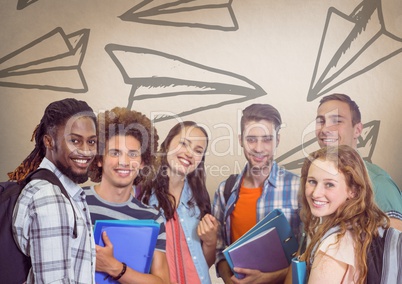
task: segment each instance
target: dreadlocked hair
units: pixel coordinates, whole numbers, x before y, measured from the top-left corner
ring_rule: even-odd
[[[88,117],[92,118],[96,126],[96,117],[91,107],[86,102],[74,99],[75,98],[68,98],[62,100],[53,102],[48,105],[40,122],[35,128],[31,137],[31,141],[35,140],[35,146],[33,150],[13,172],[9,172],[8,176],[10,180],[15,180],[18,182],[22,181],[27,175],[37,169],[42,161],[46,154],[46,148],[43,141],[46,134],[50,135],[54,137],[57,131],[57,127],[65,124],[69,118],[79,114],[83,114]]]

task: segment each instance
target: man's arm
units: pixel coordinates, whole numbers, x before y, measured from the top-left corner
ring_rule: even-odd
[[[219,273],[222,278],[226,284],[232,284],[230,283],[239,284],[243,284],[274,283],[283,283],[286,277],[288,272],[288,267],[278,271],[268,273],[264,273],[260,271],[256,270],[240,268],[235,268],[236,273],[246,274],[245,278],[241,279],[237,279],[234,275],[229,266],[226,260],[222,260],[217,265]]]
[[[153,260],[150,273],[158,277],[163,280],[163,283],[170,283],[170,279],[169,268],[165,252],[155,250],[153,258]]]
[[[229,284],[233,283],[231,279],[231,278],[233,275],[233,273],[230,268],[229,265],[226,260],[221,260],[217,265],[216,263],[217,269],[217,270],[221,278],[223,279],[224,283]]]
[[[394,218],[390,218],[390,226],[400,231],[402,231],[402,221],[400,219]]]
[[[291,284],[293,283],[292,274],[292,265],[289,266],[284,282],[282,283],[285,284]]]
[[[288,267],[281,270],[276,271],[274,272],[264,273],[258,270],[247,269],[243,268],[235,268],[234,270],[238,273],[245,274],[246,276],[242,279],[238,279],[234,276],[231,277],[233,283],[236,284],[252,284],[275,283],[284,283],[284,281],[288,272]]]
[[[401,231],[402,229],[402,193],[401,191],[389,175],[382,169],[377,166],[370,163],[366,162],[366,164],[373,187],[375,200],[376,203],[382,211],[386,213],[390,218],[391,226]]]
[[[219,186],[215,193],[212,208],[212,215],[215,217],[219,224],[218,231],[216,249],[216,253],[215,266],[218,277],[222,277],[225,281],[225,278],[230,280],[230,276],[226,277],[227,276],[220,273],[226,273],[225,270],[220,270],[219,268],[222,262],[226,263],[227,268],[231,274],[230,269],[223,255],[223,251],[225,247],[224,232],[226,229],[224,225],[224,212],[226,204],[224,197],[224,188],[225,182],[222,182]],[[224,282],[226,283],[230,283],[232,282]]]
[[[375,198],[377,205],[389,216],[390,220],[390,226],[402,231],[402,194],[399,189],[390,177],[380,175],[373,179]]]
[[[73,269],[71,251],[71,240],[70,230],[66,230],[74,221],[74,217],[69,215],[67,207],[67,203],[60,202],[62,196],[54,193],[53,185],[49,184],[40,188],[30,186],[29,183],[18,201],[14,213],[13,225],[16,239],[18,244],[25,254],[30,255],[32,263],[33,282],[50,282],[59,280],[68,282],[73,281],[75,277]]]

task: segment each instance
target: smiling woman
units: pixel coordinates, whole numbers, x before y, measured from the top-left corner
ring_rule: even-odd
[[[300,193],[302,202],[301,217],[310,240],[310,242],[301,259],[306,260],[309,273],[308,283],[365,283],[368,271],[368,249],[373,239],[379,236],[379,228],[389,228],[389,219],[376,205],[371,183],[364,163],[357,151],[346,145],[336,147],[325,147],[312,153],[306,158],[302,168]],[[336,227],[340,227],[339,232],[332,235],[322,241],[324,234]]]
[[[152,183],[144,185],[144,192],[143,201],[148,204],[155,205],[163,211],[166,219],[166,239],[167,243],[166,250],[170,271],[171,283],[210,283],[209,268],[214,262],[217,237],[218,222],[211,214],[211,202],[205,184],[206,178],[204,164],[206,151],[208,143],[208,137],[205,130],[192,121],[186,121],[177,124],[171,129],[161,146],[156,179]]]
[[[336,210],[350,198],[354,198],[355,194],[352,189],[348,187],[343,173],[339,172],[334,162],[326,160],[315,159],[310,166],[305,187],[305,194],[313,216],[324,219],[336,212]]]
[[[204,153],[206,149],[207,145],[207,138],[203,130],[196,127],[191,126],[183,128],[180,133],[173,137],[173,138],[169,144],[167,153],[166,158],[169,166],[167,169],[169,177],[173,173],[179,176],[184,176],[194,171],[199,165],[204,158]]]

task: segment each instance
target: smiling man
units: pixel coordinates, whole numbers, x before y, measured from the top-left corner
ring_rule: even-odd
[[[344,94],[332,94],[322,98],[317,111],[316,124],[316,136],[320,147],[330,146],[347,145],[357,150],[357,142],[362,132],[363,126],[361,122],[361,114],[358,105],[348,96]],[[375,195],[375,200],[377,204],[391,219],[391,226],[402,231],[402,193],[389,174],[375,164],[365,161],[365,164],[372,182]]]
[[[96,124],[96,117],[92,110],[85,102],[72,99],[65,99],[49,104],[39,124],[34,132],[35,140],[35,148],[31,153],[15,171],[9,174],[10,179],[20,181],[37,168],[46,168],[57,176],[68,193],[70,200],[62,194],[59,187],[44,180],[33,180],[24,187],[16,203],[13,216],[13,230],[15,239],[22,252],[31,257],[32,267],[29,272],[26,283],[94,283],[95,261],[95,249],[89,212],[84,192],[78,184],[85,182],[88,178],[88,169],[95,156],[97,147]],[[74,235],[75,227],[77,231]]]
[[[120,260],[115,258],[113,254],[113,245],[106,235],[102,236],[106,247],[96,246],[96,271],[105,273],[122,283],[169,283],[169,269],[166,256],[166,237],[164,221],[161,212],[150,206],[144,204],[135,197],[139,195],[138,183],[148,177],[152,169],[158,144],[158,135],[149,118],[138,112],[119,107],[98,114],[99,144],[99,152],[90,169],[91,181],[100,183],[84,188],[87,195],[87,200],[90,209],[92,223],[95,224],[96,220],[107,220],[111,219],[134,220],[152,219],[161,224],[149,274],[143,273],[128,266]]]
[[[281,209],[290,223],[294,233],[297,237],[299,230],[300,220],[298,214],[298,192],[300,180],[298,176],[279,167],[274,160],[275,153],[280,141],[279,129],[282,123],[280,114],[275,108],[267,104],[253,104],[243,110],[243,115],[241,119],[241,133],[238,138],[248,163],[241,173],[237,176],[228,198],[225,198],[225,185],[228,180],[221,183],[215,194],[213,206],[213,213],[220,223],[217,248],[216,265],[219,276],[227,283],[232,283],[237,280],[230,269],[228,264],[224,257],[222,252],[224,248],[234,242],[274,209]],[[283,281],[287,273],[287,269],[269,273],[263,273],[257,270],[251,270],[244,267],[235,271],[246,275],[241,283],[278,283]]]

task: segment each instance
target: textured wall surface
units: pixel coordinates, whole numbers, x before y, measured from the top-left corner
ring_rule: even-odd
[[[2,180],[29,154],[34,145],[29,141],[34,128],[41,118],[44,108],[52,101],[68,97],[86,100],[96,112],[119,106],[131,108],[142,112],[153,119],[162,139],[174,124],[182,120],[194,120],[207,128],[211,139],[206,161],[209,192],[213,193],[220,182],[233,172],[241,169],[245,162],[237,137],[241,109],[252,103],[271,103],[282,113],[281,142],[277,151],[277,161],[298,174],[300,162],[306,154],[318,147],[314,139],[314,121],[319,100],[322,96],[335,92],[348,93],[360,106],[365,127],[359,143],[359,150],[363,157],[379,165],[389,172],[398,185],[402,187],[401,163],[402,117],[401,107],[402,73],[402,1],[387,1],[259,0],[127,1],[51,1],[47,0],[27,1],[15,1],[0,2],[0,95],[2,110],[0,114],[0,175]]]

